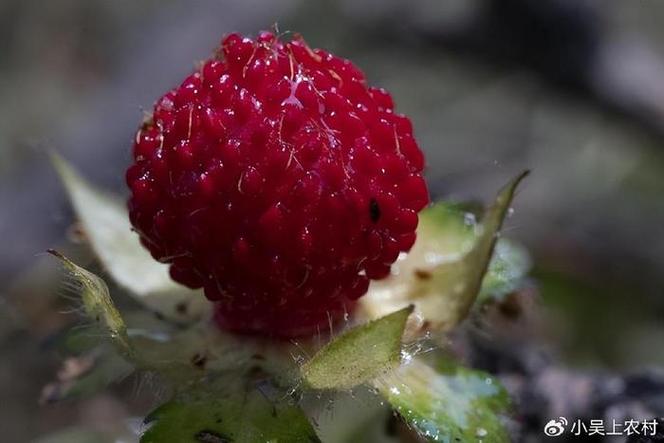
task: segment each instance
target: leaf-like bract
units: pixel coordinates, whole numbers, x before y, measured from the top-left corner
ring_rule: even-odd
[[[392,368],[399,363],[401,355],[401,341],[408,317],[414,309],[409,306],[386,316],[351,329],[338,336],[320,350],[308,361],[302,366],[301,371],[305,383],[308,387],[316,389],[348,389],[367,381]]]
[[[494,257],[494,263],[489,266],[500,229],[518,184],[527,173],[523,173],[511,181],[498,195],[493,205],[487,210],[481,223],[477,225],[468,213],[465,220],[458,208],[447,205],[435,205],[424,212],[418,232],[418,240],[412,250],[394,265],[392,275],[385,280],[373,282],[367,295],[360,300],[361,306],[371,319],[412,303],[431,328],[437,330],[449,330],[466,318],[482,288],[487,293],[492,290],[497,292],[509,290],[515,286],[515,281],[523,276],[529,265],[527,257],[523,252],[515,252],[507,243],[499,249],[500,255]],[[511,258],[518,260],[518,266],[513,266],[507,261]]]
[[[60,259],[66,269],[71,275],[74,281],[80,288],[80,294],[83,309],[87,318],[99,327],[104,336],[109,338],[119,353],[128,360],[134,360],[134,350],[131,345],[124,320],[111,299],[107,286],[103,280],[94,274],[75,264],[57,251],[49,250],[50,253]]]

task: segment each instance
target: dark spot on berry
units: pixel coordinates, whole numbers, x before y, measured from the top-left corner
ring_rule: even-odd
[[[381,214],[380,208],[375,198],[371,198],[370,201],[369,206],[369,210],[370,218],[373,223],[377,223],[380,218]]]
[[[207,357],[206,355],[197,353],[191,359],[191,364],[200,369],[204,369],[207,362]]]
[[[430,280],[433,276],[431,272],[421,269],[415,269],[414,272],[415,276],[420,280]]]
[[[194,435],[195,440],[202,443],[232,443],[233,441],[232,439],[219,433],[213,431],[207,430],[202,430]]]

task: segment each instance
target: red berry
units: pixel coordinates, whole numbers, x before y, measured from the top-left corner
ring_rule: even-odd
[[[350,62],[322,50],[311,50],[300,37],[285,43],[267,31],[254,40],[233,33],[224,39],[218,53],[196,72],[156,102],[152,120],[142,125],[134,140],[134,162],[128,170],[130,220],[154,258],[170,264],[171,277],[190,288],[203,287],[207,298],[216,302],[216,319],[221,326],[231,330],[286,336],[310,334],[342,316],[367,289],[370,279],[384,278],[400,252],[408,251],[416,238],[417,214],[428,202],[427,188],[422,177],[423,157],[413,137],[410,119],[395,112],[391,95],[381,88],[368,88],[363,73]]]

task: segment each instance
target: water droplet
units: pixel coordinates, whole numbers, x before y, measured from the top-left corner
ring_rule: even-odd
[[[477,437],[485,437],[488,433],[486,429],[482,428],[477,428],[476,433]]]
[[[408,364],[412,361],[413,357],[413,355],[405,350],[402,350],[401,353],[401,359],[403,364]]]

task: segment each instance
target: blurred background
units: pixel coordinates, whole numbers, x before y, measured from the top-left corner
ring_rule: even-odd
[[[3,442],[21,442],[84,421],[108,428],[127,415],[144,413],[150,402],[137,393],[142,388],[132,381],[82,401],[40,406],[40,391],[58,369],[61,359],[49,344],[68,318],[59,314],[56,288],[60,270],[39,254],[51,247],[72,248],[72,212],[47,158],[48,149],[58,150],[95,184],[124,195],[124,170],[129,161],[132,137],[145,109],[192,70],[195,62],[208,57],[223,35],[234,30],[250,34],[277,24],[280,31],[300,31],[312,47],[322,47],[348,58],[364,69],[371,83],[391,90],[399,111],[411,116],[419,142],[428,159],[427,175],[433,197],[488,201],[502,184],[525,167],[533,171],[516,198],[505,234],[525,244],[533,256],[532,285],[546,313],[544,332],[550,355],[566,373],[608,376],[643,373],[660,390],[664,385],[656,376],[664,360],[664,2],[611,0],[421,0],[406,2],[395,0],[254,0],[236,1],[206,0],[78,0],[0,0],[0,264],[0,430]]]

